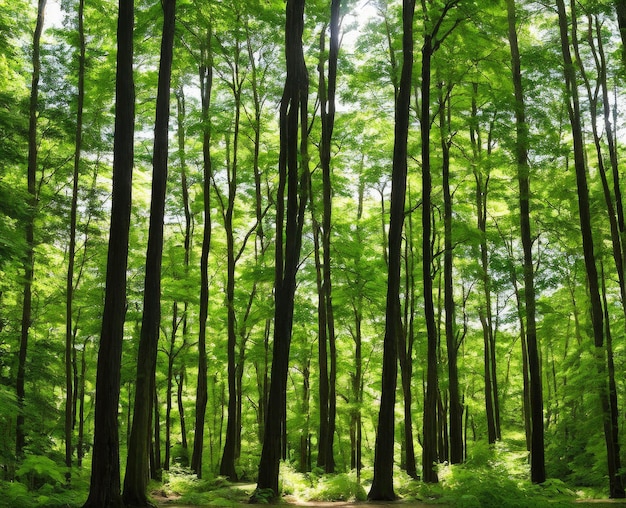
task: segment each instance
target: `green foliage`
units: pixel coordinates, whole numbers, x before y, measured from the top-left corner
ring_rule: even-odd
[[[56,485],[62,484],[65,480],[65,467],[61,467],[47,456],[37,455],[27,455],[16,472],[16,476],[25,483],[27,484],[30,490],[35,489],[47,484]]]
[[[313,501],[363,501],[367,499],[367,495],[364,488],[357,480],[355,471],[350,473],[342,473],[331,475],[323,475],[316,480],[316,485],[307,491],[306,499]]]
[[[168,496],[177,496],[177,503],[193,505],[236,506],[246,501],[251,494],[248,490],[237,485],[233,485],[222,477],[218,476],[206,479],[198,480],[196,475],[186,468],[175,467],[164,473],[164,482],[160,489]]]
[[[505,506],[515,508],[545,507],[552,506],[569,506],[577,496],[562,481],[550,479],[541,485],[530,484],[528,467],[525,453],[508,451],[502,443],[491,447],[476,443],[476,451],[464,465],[442,466],[439,471],[442,487],[441,502],[452,506],[471,507],[491,507],[495,508]]]

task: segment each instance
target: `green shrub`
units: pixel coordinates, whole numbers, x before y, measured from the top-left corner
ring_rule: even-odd
[[[65,481],[65,477],[66,467],[58,465],[48,457],[40,455],[27,455],[16,472],[17,477],[28,486],[29,490],[34,490],[38,489],[46,484],[57,484],[62,485]]]
[[[367,495],[363,487],[357,480],[355,473],[340,473],[342,474],[324,475],[318,481],[316,486],[310,490],[307,499],[318,501],[363,501],[367,499]]]

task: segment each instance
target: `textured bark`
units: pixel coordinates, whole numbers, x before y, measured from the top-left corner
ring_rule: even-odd
[[[134,7],[133,0],[120,0],[117,33],[118,40],[113,175],[112,205],[104,307],[98,361],[96,384],[95,422],[90,491],[84,507],[94,508],[123,506],[120,491],[119,440],[117,417],[120,389],[121,356],[126,306],[126,276],[131,205],[132,173],[134,158],[134,118],[133,41]]]
[[[386,305],[386,320],[384,344],[381,400],[376,438],[373,482],[367,498],[371,500],[392,500],[396,497],[393,485],[394,432],[395,428],[394,414],[397,382],[398,342],[402,330],[400,298],[402,239],[407,179],[407,146],[409,126],[409,112],[413,63],[413,21],[415,5],[414,0],[403,0],[403,43],[403,63],[395,109],[395,124],[392,174],[391,211],[389,231],[388,278]]]
[[[126,504],[132,506],[151,506],[147,498],[147,485],[149,477],[148,463],[154,395],[156,362],[161,316],[161,273],[163,242],[163,229],[168,168],[168,143],[170,107],[170,88],[174,38],[176,0],[164,0],[162,5],[164,14],[158,82],[155,123],[151,206],[145,272],[143,311],[138,355],[134,411],[129,443],[127,464],[124,484],[123,499]]]

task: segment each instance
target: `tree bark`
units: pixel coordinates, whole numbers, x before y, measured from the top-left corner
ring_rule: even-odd
[[[394,415],[397,379],[398,341],[402,332],[400,297],[402,240],[407,179],[407,150],[414,48],[413,37],[414,0],[403,0],[402,18],[403,22],[403,63],[399,89],[396,101],[395,114],[394,147],[392,173],[391,208],[389,231],[388,278],[386,304],[386,320],[384,344],[381,400],[376,438],[373,482],[367,497],[371,500],[392,500],[396,498],[393,485],[394,439],[395,422]]]
[[[568,28],[568,23],[564,0],[556,0],[558,14],[567,98],[567,106],[572,132],[579,211],[579,216],[588,289],[591,306],[591,318],[594,343],[597,351],[598,370],[601,377],[599,393],[605,423],[604,430],[607,454],[609,481],[609,494],[611,498],[626,498],[623,476],[619,469],[619,455],[614,447],[617,440],[613,434],[613,428],[611,424],[610,405],[606,386],[606,360],[603,353],[604,343],[604,320],[594,248],[587,178],[586,158],[584,144],[578,93],[574,63],[571,55]],[[572,16],[577,15],[572,11]]]
[[[74,272],[76,252],[76,237],[79,181],[82,143],[84,91],[85,58],[84,11],[84,0],[80,0],[78,7],[78,37],[79,41],[78,54],[78,75],[77,106],[75,138],[75,146],[72,181],[72,191],[70,215],[70,238],[68,248],[68,264],[66,282],[66,327],[65,360],[66,390],[65,417],[65,464],[69,469],[72,464],[72,454],[73,428],[75,420],[75,411],[74,360],[73,307],[74,279]],[[72,472],[67,472],[68,480]]]
[[[123,506],[120,491],[119,439],[117,419],[120,389],[121,357],[126,307],[126,276],[131,205],[132,171],[134,160],[134,118],[133,41],[134,9],[133,0],[119,0],[118,37],[113,176],[112,206],[104,306],[96,382],[95,422],[90,491],[84,508],[118,507]]]
[[[538,347],[533,257],[532,252],[532,236],[530,218],[530,168],[528,158],[529,143],[525,109],[525,103],[521,71],[521,61],[517,37],[515,0],[507,0],[508,28],[508,35],[511,54],[512,76],[515,95],[516,137],[516,155],[519,189],[520,223],[521,238],[524,256],[524,297],[526,342],[529,374],[531,429],[531,479],[533,483],[543,483],[546,479],[544,443],[542,376]]]
[[[25,227],[26,252],[23,265],[24,273],[23,299],[19,350],[16,380],[16,393],[18,405],[18,412],[16,420],[16,457],[22,457],[25,444],[25,417],[24,413],[26,360],[32,316],[32,287],[34,270],[35,252],[34,224],[38,198],[36,186],[36,177],[38,162],[38,147],[37,132],[38,118],[39,84],[41,68],[40,59],[40,43],[43,30],[46,0],[38,0],[37,20],[33,36],[33,50],[31,60],[33,69],[32,73],[29,109],[27,184],[28,200],[28,218]]]
[[[147,496],[147,485],[149,477],[148,462],[150,440],[151,416],[153,410],[156,362],[161,316],[161,273],[163,242],[163,230],[168,169],[168,143],[170,108],[170,89],[174,39],[176,4],[176,0],[164,0],[162,7],[164,12],[155,118],[152,189],[148,243],[146,256],[143,311],[138,355],[134,410],[128,452],[128,456],[123,495],[124,502],[131,506],[150,506]]]
[[[451,86],[445,95],[441,93],[439,103],[441,134],[442,164],[442,175],[444,203],[444,294],[445,330],[448,366],[449,420],[449,460],[451,464],[458,464],[463,462],[463,408],[459,389],[458,356],[459,346],[455,321],[455,310],[453,268],[452,222],[453,198],[450,188],[450,149],[452,142],[449,117],[450,98]]]
[[[307,203],[308,173],[308,124],[307,120],[308,76],[303,50],[302,37],[304,26],[304,12],[305,0],[286,0],[285,48],[287,76],[280,107],[280,136],[279,181],[277,193],[275,270],[275,310],[273,355],[265,430],[259,470],[257,488],[251,500],[259,500],[261,493],[271,492],[272,498],[279,494],[278,482],[281,453],[285,445],[286,399],[286,389],[293,318],[296,277],[299,261],[305,208]]]
[[[206,336],[208,316],[209,292],[208,265],[212,231],[211,210],[211,181],[213,174],[210,146],[211,138],[211,129],[209,113],[213,78],[212,32],[210,27],[201,51],[200,81],[202,108],[203,132],[203,197],[204,227],[201,251],[200,270],[201,276],[199,326],[198,351],[198,368],[196,394],[194,441],[191,464],[191,468],[196,474],[198,478],[202,478],[202,461],[204,441],[204,426],[208,394]]]

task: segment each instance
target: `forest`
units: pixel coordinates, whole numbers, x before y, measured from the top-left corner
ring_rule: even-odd
[[[230,506],[286,500],[407,501],[469,507],[566,506],[583,499],[626,498],[626,225],[622,193],[626,153],[626,0],[118,0],[0,0],[0,507],[144,507],[164,504]]]

